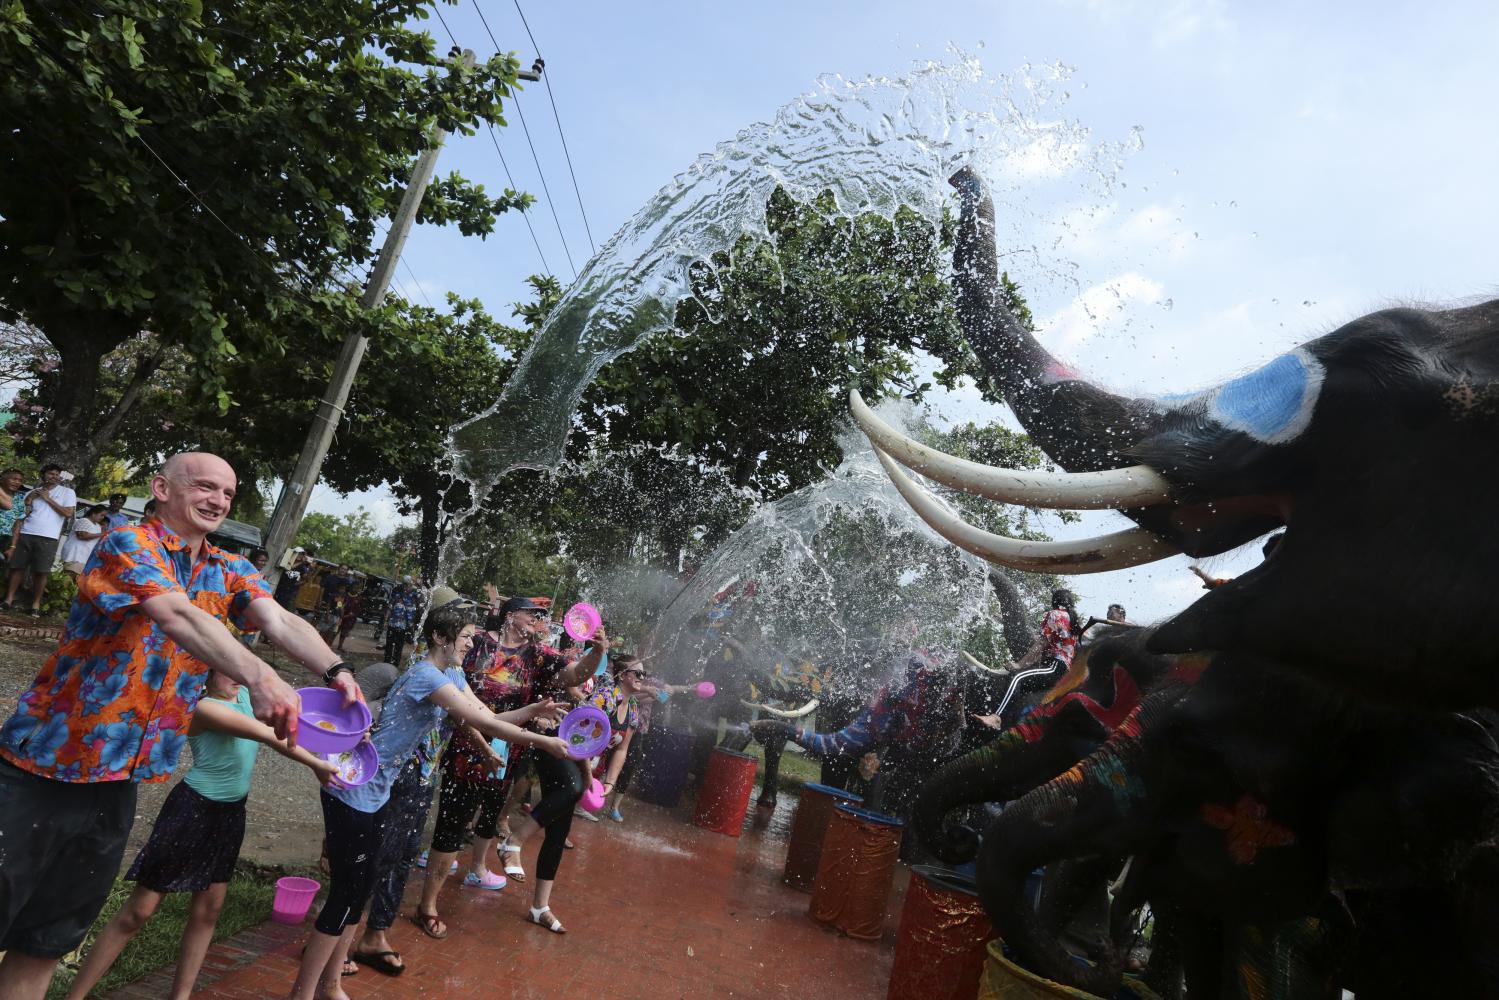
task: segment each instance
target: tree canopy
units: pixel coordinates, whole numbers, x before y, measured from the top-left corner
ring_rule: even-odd
[[[410,26],[426,17],[433,0],[365,0],[331,4],[294,0],[204,6],[200,0],[96,0],[87,4],[28,4],[0,3],[0,171],[0,323],[24,323],[44,335],[60,356],[59,377],[46,382],[34,428],[41,457],[84,469],[104,450],[114,429],[99,405],[103,358],[142,335],[183,352],[199,391],[226,413],[236,392],[229,370],[234,358],[329,353],[359,316],[355,294],[378,233],[377,220],[394,212],[416,155],[430,144],[434,125],[465,133],[482,121],[503,124],[502,102],[516,81],[516,57],[498,54],[470,70],[442,58],[429,34]],[[526,197],[507,190],[497,196],[453,173],[435,180],[422,203],[419,221],[457,225],[465,234],[484,235],[501,212],[525,205]],[[154,350],[134,359],[143,378],[166,355]]]

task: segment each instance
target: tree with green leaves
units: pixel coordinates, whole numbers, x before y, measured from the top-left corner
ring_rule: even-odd
[[[357,307],[358,268],[370,259],[380,217],[393,214],[418,153],[429,146],[434,125],[467,134],[481,121],[503,126],[502,102],[516,81],[516,57],[499,54],[470,69],[442,58],[429,34],[416,28],[435,0],[337,3],[264,0],[206,7],[198,0],[93,0],[85,4],[48,4],[0,1],[0,171],[0,324],[24,324],[41,332],[59,354],[58,378],[43,381],[34,435],[38,456],[84,470],[108,448],[113,429],[133,403],[128,386],[145,381],[175,348],[191,367],[197,391],[224,413],[234,404],[233,359],[332,354],[351,324],[372,322]],[[503,211],[526,206],[527,197],[508,190],[495,197],[455,173],[430,186],[417,219],[483,236]],[[149,338],[118,396],[101,407],[102,360],[135,338]]]

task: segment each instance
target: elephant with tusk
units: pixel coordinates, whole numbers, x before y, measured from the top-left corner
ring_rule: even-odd
[[[1239,649],[1264,655],[1367,697],[1386,696],[1450,707],[1499,706],[1499,671],[1489,668],[1494,655],[1474,626],[1499,614],[1499,587],[1490,585],[1499,565],[1499,532],[1491,528],[1488,502],[1499,487],[1499,464],[1491,461],[1499,425],[1499,300],[1453,309],[1392,308],[1357,319],[1218,387],[1168,400],[1117,395],[1090,382],[1043,348],[1000,299],[993,205],[978,176],[966,168],[952,178],[962,203],[954,271],[960,319],[980,363],[1033,439],[1068,472],[1047,474],[984,469],[905,440],[851,394],[851,409],[914,510],[954,543],[996,563],[1034,571],[1081,573],[1123,568],[1181,553],[1197,558],[1223,553],[1280,527],[1288,530],[1274,558],[1203,597],[1153,632],[1153,652]],[[1119,509],[1139,527],[1098,538],[1054,543],[1025,542],[984,533],[956,518],[902,470],[902,466],[959,489],[1006,502]],[[1314,628],[1305,612],[1314,606],[1323,617],[1356,626],[1344,629]]]
[[[1499,931],[1499,752],[1479,710],[1499,707],[1499,677],[1485,624],[1499,609],[1499,533],[1487,508],[1499,480],[1499,300],[1455,309],[1391,308],[1356,320],[1221,386],[1168,400],[1123,396],[1094,385],[1044,349],[1000,299],[993,207],[978,177],[966,169],[952,178],[962,204],[954,271],[960,317],[976,355],[1029,434],[1066,472],[1045,475],[984,468],[929,449],[889,428],[853,393],[849,404],[896,487],[924,520],[952,542],[997,564],[1030,571],[1082,573],[1124,568],[1179,554],[1208,557],[1284,527],[1284,539],[1262,565],[1217,587],[1171,619],[1115,641],[1169,664],[1121,720],[1080,730],[1070,765],[1061,751],[1027,760],[1001,743],[987,761],[966,758],[937,773],[923,790],[919,820],[932,842],[959,849],[941,823],[949,805],[975,793],[1013,800],[986,833],[978,858],[980,895],[1005,939],[1042,974],[1100,993],[1118,982],[1118,955],[1082,970],[1061,950],[1052,928],[1024,902],[1024,880],[1036,866],[1134,857],[1116,904],[1115,930],[1141,901],[1176,919],[1190,998],[1253,994],[1274,982],[1276,997],[1335,997],[1341,984],[1365,997],[1499,995],[1499,974],[1483,942]],[[1045,544],[994,536],[964,523],[905,470],[997,502],[1122,511],[1137,527],[1097,538]],[[1038,721],[1038,735],[1057,737],[1082,720],[1076,703]],[[1400,937],[1431,942],[1434,928],[1455,929],[1439,956],[1402,946]],[[1415,901],[1430,909],[1426,925],[1403,910]]]

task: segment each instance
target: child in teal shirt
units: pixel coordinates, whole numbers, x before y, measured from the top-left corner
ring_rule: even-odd
[[[189,920],[184,930],[171,1000],[187,1000],[207,952],[243,840],[247,797],[259,745],[263,744],[308,767],[325,787],[332,785],[337,767],[301,748],[290,749],[253,716],[248,689],[221,674],[212,673],[194,715],[189,734],[194,766],[165,800],[150,837],[126,875],[138,884],[124,905],[102,931],[70,988],[67,1000],[82,1000],[111,966],[130,939],[148,922],[167,893],[187,891],[193,893]]]

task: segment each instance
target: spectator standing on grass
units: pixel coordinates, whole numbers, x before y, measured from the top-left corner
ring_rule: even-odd
[[[126,493],[116,493],[109,495],[108,502],[107,515],[105,519],[106,531],[130,525],[129,516],[123,509],[127,498]]]
[[[340,608],[355,580],[347,564],[339,564],[334,572],[324,577],[322,584],[322,603],[331,608]]]
[[[153,520],[106,534],[85,569],[61,641],[0,731],[0,841],[6,853],[0,872],[0,993],[7,1000],[42,1000],[58,960],[79,946],[109,895],[134,818],[137,783],[165,781],[175,768],[210,668],[246,685],[255,715],[294,746],[300,701],[289,684],[232,637],[225,623],[262,631],[286,655],[344,694],[347,704],[361,698],[351,670],[302,620],[281,610],[249,562],[206,543],[227,514],[237,489],[234,472],[223,459],[202,452],[172,456],[150,484],[157,504]]]
[[[357,623],[359,615],[365,602],[361,589],[355,589],[345,597],[338,627],[337,651],[342,652],[347,638]]]
[[[29,574],[31,581],[31,616],[40,619],[43,598],[66,522],[76,512],[76,495],[72,488],[63,482],[64,469],[51,463],[41,470],[41,484],[27,494],[23,502],[24,513],[13,528],[7,558],[10,579],[6,598],[0,605],[0,611],[12,608],[25,577]]]
[[[147,924],[169,892],[192,892],[188,921],[182,935],[171,995],[172,1000],[188,1000],[205,958],[243,842],[247,799],[258,749],[262,743],[310,769],[324,787],[329,787],[337,773],[337,766],[300,748],[291,748],[267,726],[254,719],[247,689],[224,675],[213,672],[188,730],[194,766],[165,799],[148,841],[136,857],[126,877],[137,886],[96,939],[69,990],[68,1000],[82,1000],[108,971],[130,940]]]
[[[105,522],[107,507],[95,504],[80,518],[76,519],[67,539],[63,542],[60,559],[63,568],[75,581],[83,571],[89,557],[100,540],[109,530]]]
[[[6,565],[8,553],[15,524],[24,511],[20,494],[24,487],[23,473],[19,469],[11,468],[0,472],[0,566]]]
[[[412,577],[406,576],[390,600],[387,622],[387,635],[383,655],[384,661],[392,664],[399,669],[402,665],[402,658],[405,646],[413,641],[413,632],[422,611],[422,594],[413,584]]]
[[[284,569],[276,587],[274,600],[285,609],[293,612],[298,592],[306,580],[307,573],[312,566],[303,548],[297,547],[292,550],[294,555],[291,564]]]

